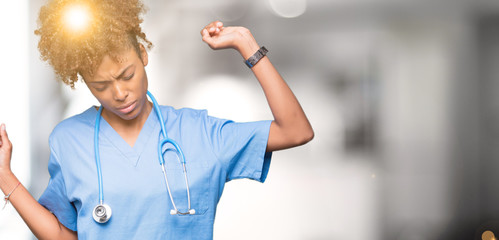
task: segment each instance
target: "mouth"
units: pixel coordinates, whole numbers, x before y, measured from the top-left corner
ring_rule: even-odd
[[[127,114],[131,112],[135,109],[136,103],[137,102],[133,102],[118,108],[118,111],[124,114]]]

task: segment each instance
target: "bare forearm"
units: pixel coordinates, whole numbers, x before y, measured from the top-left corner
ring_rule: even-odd
[[[10,197],[9,200],[35,236],[39,239],[76,239],[76,236],[74,232],[64,227],[52,213],[42,206],[36,201],[21,183],[14,191]],[[0,174],[0,187],[5,195],[9,194],[17,185],[19,181],[12,172],[8,172]]]
[[[256,65],[251,68],[262,87],[274,118],[270,131],[267,151],[273,151],[292,147],[304,144],[312,139],[314,135],[313,130],[299,102],[287,84],[272,64],[268,57],[263,57]],[[241,47],[239,50],[244,59],[247,59],[259,49],[258,44],[249,42],[245,47]]]
[[[297,146],[305,143],[309,141],[313,138],[314,134],[313,130],[304,112],[295,96],[289,87],[271,63],[268,57],[263,57],[257,64],[252,67],[252,70],[262,87],[273,115],[274,119],[270,128],[269,139],[267,145],[267,151],[273,151]],[[223,27],[223,23],[216,21],[207,25],[201,32],[204,41],[213,49],[235,48],[246,60],[260,48],[249,30],[243,27]]]

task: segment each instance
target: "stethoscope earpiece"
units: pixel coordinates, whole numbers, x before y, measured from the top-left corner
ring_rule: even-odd
[[[111,218],[112,212],[112,211],[109,205],[105,204],[98,204],[94,209],[92,214],[95,221],[99,223],[105,223]]]

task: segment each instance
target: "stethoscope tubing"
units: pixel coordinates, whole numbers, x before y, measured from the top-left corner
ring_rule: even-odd
[[[174,209],[170,211],[170,214],[190,215],[195,214],[195,210],[191,208],[190,192],[187,175],[185,156],[177,142],[167,136],[165,124],[158,103],[151,93],[147,90],[147,94],[153,102],[153,106],[159,121],[160,121],[161,131],[163,138],[158,144],[158,158],[164,177],[170,199]],[[168,143],[172,145],[180,156],[183,169],[188,201],[188,211],[184,213],[178,210],[174,201],[169,184],[165,167],[165,163],[162,149],[164,145]],[[96,117],[94,133],[94,150],[99,189],[99,204],[94,209],[93,216],[96,221],[100,223],[104,223],[108,221],[111,216],[111,209],[108,204],[104,204],[103,183],[99,147],[99,143],[100,121],[103,108],[102,105],[99,109]],[[96,215],[97,208],[105,208],[104,212],[108,211],[109,215],[102,217]]]
[[[162,149],[165,144],[169,143],[174,146],[175,150],[179,153],[181,162],[183,167],[184,177],[187,191],[188,203],[188,210],[191,211],[190,191],[187,177],[185,155],[180,147],[177,142],[167,136],[165,126],[162,115],[157,102],[153,95],[147,90],[147,94],[150,98],[153,103],[153,107],[154,107],[160,122],[161,127],[161,131],[163,135],[164,139],[158,144],[158,148],[159,162],[162,168],[162,169],[170,198],[172,204],[176,213],[183,215],[189,214],[189,212],[185,213],[178,211],[178,210],[173,200],[166,173],[165,167],[165,163]]]
[[[103,189],[103,185],[102,174],[100,157],[99,148],[99,141],[100,123],[101,115],[103,107],[101,106],[98,111],[95,123],[94,138],[94,150],[96,166],[98,175],[99,195],[99,199],[100,205],[102,205],[104,201]]]

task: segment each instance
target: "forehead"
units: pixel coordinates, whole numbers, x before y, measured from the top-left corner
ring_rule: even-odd
[[[96,77],[100,75],[115,74],[120,74],[116,71],[122,70],[122,68],[134,63],[139,60],[140,60],[134,49],[129,49],[119,52],[114,55],[105,55],[102,60],[100,64],[97,68],[95,74]]]

